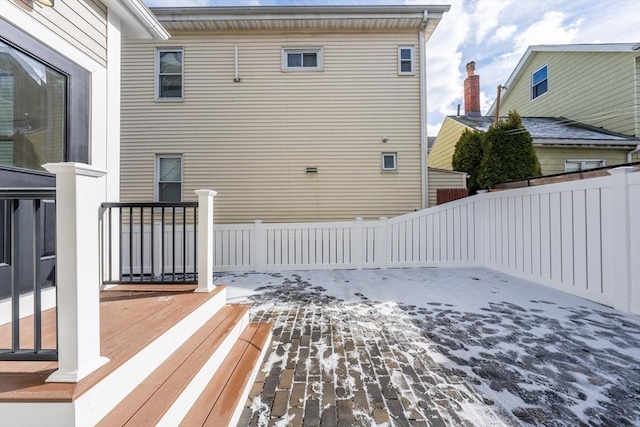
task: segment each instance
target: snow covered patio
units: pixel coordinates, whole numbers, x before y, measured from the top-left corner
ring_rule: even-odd
[[[228,285],[228,302],[252,301],[251,321],[274,322],[274,338],[239,424],[263,426],[392,425],[402,426],[495,425],[640,425],[640,318],[553,289],[484,268],[419,268],[354,271],[349,270],[272,273],[218,273],[214,281]]]

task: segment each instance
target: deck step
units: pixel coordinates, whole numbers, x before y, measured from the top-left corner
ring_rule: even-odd
[[[249,305],[241,304],[230,304],[223,307],[146,378],[119,404],[99,422],[97,426],[123,426],[156,425],[177,402],[181,401],[183,405],[189,405],[184,409],[173,409],[180,417],[180,412],[186,412],[201,391],[196,389],[191,392],[196,394],[191,397],[185,392],[201,371],[210,370],[209,378],[215,372],[244,327],[248,318]]]
[[[228,426],[237,423],[247,397],[271,338],[272,324],[266,324],[250,323],[231,350],[215,376],[213,376],[203,392],[181,422],[180,426]]]

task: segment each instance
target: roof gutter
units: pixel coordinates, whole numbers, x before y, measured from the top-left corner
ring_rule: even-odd
[[[420,97],[420,131],[421,165],[421,209],[427,208],[428,200],[427,196],[428,180],[427,158],[428,154],[427,145],[427,136],[426,127],[427,117],[426,94],[426,55],[425,50],[426,46],[425,31],[429,17],[429,13],[425,10],[423,13],[423,20],[420,27],[419,34],[419,62],[420,70],[419,75]]]

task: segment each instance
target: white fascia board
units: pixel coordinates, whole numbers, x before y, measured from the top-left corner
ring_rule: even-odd
[[[170,35],[147,6],[140,0],[100,0],[109,10],[117,15],[122,21],[122,27],[123,37],[127,38],[146,39],[151,39],[161,41],[169,39]]]

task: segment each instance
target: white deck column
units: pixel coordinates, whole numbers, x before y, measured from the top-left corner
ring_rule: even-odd
[[[198,196],[198,226],[197,261],[198,271],[198,287],[195,292],[211,292],[215,287],[213,283],[214,257],[214,233],[213,229],[214,223],[214,216],[213,211],[215,191],[204,189],[194,191]]]
[[[57,308],[58,370],[48,377],[47,382],[77,382],[109,360],[100,356],[100,320],[99,291],[100,287],[99,216],[100,207],[105,191],[104,177],[106,172],[89,165],[78,163],[48,163],[42,167],[56,175],[56,244]]]

